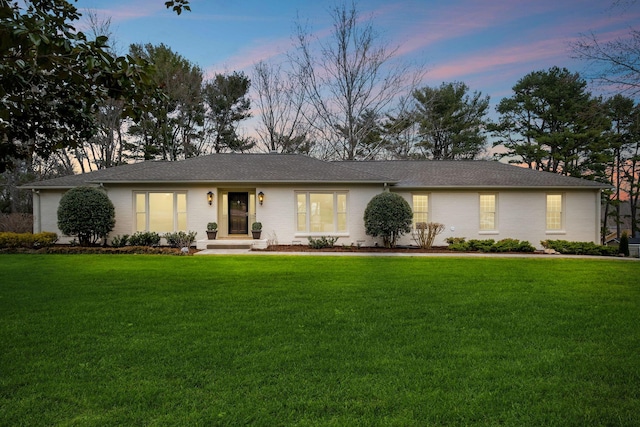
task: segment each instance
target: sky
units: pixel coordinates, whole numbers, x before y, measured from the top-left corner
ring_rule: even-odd
[[[631,27],[640,22],[640,1],[622,0],[623,7],[611,8],[611,0],[361,0],[356,3],[361,17],[370,17],[381,39],[391,47],[397,47],[397,59],[411,63],[426,70],[423,86],[438,86],[444,82],[465,82],[471,90],[490,96],[492,106],[512,94],[511,88],[528,73],[557,66],[588,76],[587,63],[572,57],[571,44],[583,35],[593,33],[603,42],[627,35]],[[250,75],[254,64],[260,61],[281,61],[294,44],[295,23],[304,22],[315,36],[322,38],[330,33],[332,22],[329,11],[338,0],[191,0],[191,11],[177,15],[164,7],[164,0],[78,0],[76,5],[82,13],[92,9],[102,18],[111,17],[112,38],[119,53],[124,54],[132,43],[164,44],[202,69],[208,77],[221,73],[240,71]]]

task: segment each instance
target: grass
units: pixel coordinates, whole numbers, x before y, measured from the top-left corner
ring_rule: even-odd
[[[119,425],[333,425],[428,426],[432,425],[579,426],[591,425],[630,426],[640,423],[640,291],[638,263],[613,260],[510,258],[379,258],[268,256],[191,257],[96,255],[0,255],[0,343],[0,425],[114,426]]]

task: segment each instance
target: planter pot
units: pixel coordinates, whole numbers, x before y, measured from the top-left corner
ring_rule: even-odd
[[[253,240],[254,239],[260,239],[261,235],[261,231],[252,231]]]
[[[207,238],[210,240],[215,240],[217,236],[217,230],[213,231],[208,230],[206,231],[207,235]]]

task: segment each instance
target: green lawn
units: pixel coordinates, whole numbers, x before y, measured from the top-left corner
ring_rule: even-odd
[[[371,425],[638,426],[640,420],[640,263],[616,260],[509,258],[440,258],[249,256],[186,257],[130,255],[1,255],[0,260],[0,425],[130,426],[221,425]]]

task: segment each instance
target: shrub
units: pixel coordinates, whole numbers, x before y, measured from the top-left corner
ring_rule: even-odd
[[[29,233],[0,232],[0,248],[38,248],[52,246],[58,239],[57,234],[52,232],[43,232],[34,234]]]
[[[484,240],[470,239],[467,243],[469,249],[467,250],[472,251],[487,252],[491,252],[491,249],[495,243],[495,240],[491,239]]]
[[[262,223],[260,222],[255,222],[253,223],[252,224],[252,231],[261,231],[262,229]]]
[[[330,237],[322,236],[318,238],[308,237],[309,243],[309,247],[315,249],[329,248],[334,246],[339,237]]]
[[[111,242],[111,246],[114,247],[118,248],[126,246],[129,240],[129,235],[127,234],[121,235],[123,236],[118,235],[113,237]]]
[[[422,222],[416,223],[415,228],[412,232],[413,239],[421,248],[426,249],[430,249],[433,245],[436,236],[441,233],[444,229],[444,224],[437,223],[431,222],[427,223]]]
[[[161,237],[158,233],[154,232],[137,232],[129,237],[129,244],[132,246],[158,246],[160,242]]]
[[[209,222],[207,225],[207,231],[216,231],[218,228],[218,224],[215,222]]]
[[[57,212],[59,229],[66,235],[77,236],[80,246],[86,246],[96,244],[99,239],[105,238],[115,225],[115,210],[113,204],[104,192],[94,187],[77,187],[70,190],[63,195]]]
[[[621,236],[618,251],[618,253],[623,255],[626,257],[630,256],[629,247],[629,240],[627,232],[623,232]]]
[[[492,252],[534,252],[535,248],[527,241],[520,241],[516,239],[507,238],[496,242],[492,239],[484,240],[471,240],[466,243],[464,238],[449,238],[445,240],[449,243],[449,249],[455,251],[469,251]]]
[[[551,249],[563,254],[592,255],[614,256],[618,254],[618,248],[611,246],[599,245],[592,242],[572,242],[564,240],[546,240],[541,242],[541,244],[544,248]]]
[[[465,243],[466,239],[465,237],[449,237],[445,239],[445,242],[450,245],[454,244]]]
[[[169,246],[177,248],[190,247],[196,238],[197,232],[191,231],[187,232],[181,231],[171,233],[167,233],[163,236],[166,240]]]
[[[366,207],[364,215],[364,219],[366,234],[375,237],[382,237],[384,246],[388,248],[395,247],[398,238],[411,231],[411,226],[413,214],[411,208],[406,200],[401,196],[395,193],[387,192],[383,192],[373,197]]]

